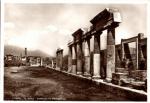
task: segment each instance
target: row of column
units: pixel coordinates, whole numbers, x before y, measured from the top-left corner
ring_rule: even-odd
[[[94,35],[94,45],[93,56],[90,55],[92,55],[92,51],[90,49],[90,41],[91,37],[87,37],[81,41],[79,42],[74,43],[70,45],[69,46],[68,66],[68,72],[75,73],[73,74],[88,76],[92,76],[92,78],[101,78],[100,74],[101,68],[101,52],[100,54],[101,46],[101,41],[100,37],[102,33],[103,32],[98,32],[91,34]],[[112,77],[112,73],[115,72],[115,29],[113,28],[108,28],[107,33],[107,57],[106,78],[109,82],[110,81]],[[93,63],[91,63],[91,57],[93,57]],[[93,68],[91,68],[92,66],[90,65],[93,65]]]

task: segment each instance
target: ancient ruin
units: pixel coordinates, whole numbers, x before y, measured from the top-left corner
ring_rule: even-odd
[[[144,81],[141,83],[145,83],[146,77],[146,67],[147,57],[146,48],[147,39],[143,37],[143,33],[139,33],[138,36],[127,39],[123,39],[121,40],[121,44],[117,45],[115,43],[115,28],[118,27],[121,22],[121,16],[118,10],[116,9],[112,9],[106,8],[92,19],[91,21],[92,25],[89,31],[85,33],[84,33],[82,29],[79,29],[72,34],[73,38],[74,38],[73,41],[68,43],[69,50],[68,53],[68,72],[74,74],[81,75],[92,78],[93,79],[99,79],[103,80],[107,82],[111,82],[115,84],[122,85],[122,83],[127,83],[132,80],[136,81],[139,80],[138,82],[139,84],[139,81]],[[107,30],[107,49],[105,50],[101,50],[101,36],[104,30]],[[93,46],[94,48],[93,52],[90,48],[91,46],[90,40],[93,36],[94,38],[94,42]],[[129,47],[129,43],[133,43],[131,42],[135,42],[135,48]]]

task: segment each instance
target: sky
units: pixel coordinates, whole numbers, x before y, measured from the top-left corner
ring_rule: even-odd
[[[63,48],[64,50],[64,54],[67,54],[68,50],[67,43],[73,39],[72,37],[72,33],[76,31],[77,29],[82,28],[89,28],[91,25],[90,20],[93,18],[100,12],[106,8],[114,8],[118,9],[121,14],[122,21],[119,26],[119,27],[116,28],[116,44],[120,44],[121,42],[121,38],[127,38],[131,37],[136,36],[140,33],[144,33],[144,36],[147,37],[147,5],[145,4],[28,4],[24,4],[6,3],[4,6],[4,39],[5,37],[4,44],[7,45],[11,45],[20,47],[25,48],[25,46],[29,50],[40,50],[52,56],[54,56],[56,53],[57,48]],[[107,33],[105,30],[101,36],[101,49],[105,49],[106,47],[106,39]]]

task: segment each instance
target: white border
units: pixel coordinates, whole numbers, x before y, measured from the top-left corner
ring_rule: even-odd
[[[3,61],[4,53],[4,33],[3,35],[4,31],[4,4],[7,3],[65,3],[80,4],[80,3],[87,4],[93,4],[97,3],[102,4],[109,4],[107,3],[112,4],[145,4],[149,5],[147,7],[147,37],[148,39],[147,44],[147,48],[148,50],[146,51],[149,51],[149,47],[150,41],[149,42],[150,28],[150,11],[149,13],[150,7],[150,0],[2,0],[1,3],[1,36],[0,41],[1,47],[0,51],[1,49],[0,56],[1,60],[0,61],[1,65],[0,72],[1,73],[0,76],[0,103],[3,101],[3,102],[10,103],[27,103],[25,102],[29,103],[33,103],[34,102],[38,103],[45,102],[43,103],[54,102],[59,102],[57,101],[4,101],[3,98],[4,91],[3,87],[4,83],[3,77],[4,79],[4,67],[3,63],[4,59]],[[150,63],[148,62],[147,70],[148,70],[147,74],[150,74],[150,65],[149,65]],[[150,56],[148,52],[147,53],[147,61],[149,61],[150,60]],[[149,81],[150,75],[147,75],[148,81],[148,85],[150,85],[150,79]],[[149,90],[150,90],[148,86],[148,95],[149,95]],[[148,96],[148,101],[146,102],[149,102],[149,96]],[[107,102],[109,101],[104,101]],[[120,100],[119,102],[121,102]],[[123,100],[122,102],[124,102]]]
[[[137,4],[137,3],[141,4],[142,3],[147,3],[148,0],[2,0],[6,3],[91,3],[89,4],[94,3],[129,3],[127,4],[133,3]]]

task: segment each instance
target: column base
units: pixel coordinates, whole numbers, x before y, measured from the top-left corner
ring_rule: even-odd
[[[87,77],[91,77],[91,74],[86,72],[84,72],[83,76]]]
[[[72,67],[68,67],[68,71],[66,72],[71,73],[72,69]]]
[[[110,78],[106,78],[104,81],[108,83],[111,83],[112,79]]]
[[[56,67],[56,70],[60,71],[60,67]]]
[[[92,76],[92,79],[100,79],[102,77],[100,76]]]
[[[77,72],[77,75],[82,75],[82,72]]]

